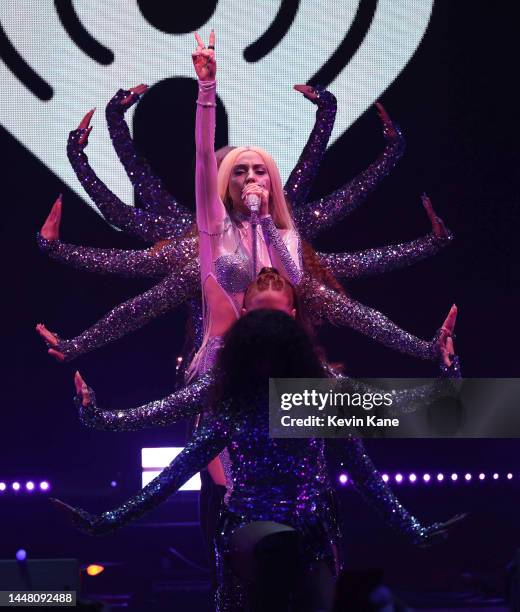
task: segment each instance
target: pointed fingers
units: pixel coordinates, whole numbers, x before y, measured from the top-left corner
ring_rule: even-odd
[[[215,47],[215,33],[213,29],[212,29],[210,33],[209,40],[209,46]]]
[[[200,36],[196,31],[195,33],[195,37],[197,44],[198,47],[197,50],[201,50],[205,48],[205,46]]]
[[[77,129],[84,129],[89,127],[92,117],[96,110],[96,108],[93,108],[86,113],[79,124]]]
[[[149,88],[149,86],[145,84],[140,84],[136,86],[129,89],[133,94],[140,95],[147,91]]]
[[[61,362],[65,361],[65,355],[61,352],[55,349],[51,348],[48,349],[48,354],[56,359]]]

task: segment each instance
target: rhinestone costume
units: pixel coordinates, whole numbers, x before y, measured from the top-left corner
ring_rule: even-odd
[[[69,159],[79,179],[110,222],[121,221],[122,228],[148,242],[164,236],[161,216],[155,215],[150,211],[160,209],[161,214],[174,209],[174,199],[166,196],[160,182],[136,151],[123,116],[126,109],[139,98],[135,94],[125,107],[119,101],[130,92],[121,90],[108,104],[107,118],[114,146],[139,194],[148,199],[147,211],[128,206],[115,197],[98,178],[90,167],[82,145],[78,142],[79,130],[71,132],[68,147]],[[96,249],[40,239],[40,247],[54,259],[77,268],[100,273],[133,276],[156,276],[166,273],[167,262],[171,261],[171,275],[180,267],[179,275],[198,274],[193,268],[185,268],[184,263],[197,255],[197,237],[188,236],[163,247],[151,256],[146,255],[147,251],[124,251],[113,249]],[[435,253],[449,242],[430,235],[411,242],[352,253],[320,254],[323,262],[333,273],[348,278],[383,272],[412,263]],[[317,104],[316,124],[309,140],[285,188],[289,200],[297,205],[306,196],[318,165],[314,160],[322,158],[335,114],[335,97],[327,92],[321,92]],[[119,337],[147,323],[147,316],[141,316],[136,324],[123,322],[120,316],[109,315],[90,328],[91,332],[63,342],[57,347],[70,359]],[[385,125],[385,136],[388,144],[381,158],[386,162],[377,162],[343,188],[352,195],[355,190],[347,185],[361,185],[363,175],[370,178],[371,187],[385,176],[392,164],[396,162],[403,148],[402,136],[391,136],[392,131]],[[320,207],[314,209],[315,203],[305,204],[310,212],[300,230],[301,236],[315,235],[323,226],[323,220],[332,220],[335,214],[342,214],[338,199],[331,197],[319,199]],[[365,325],[361,326],[354,320],[355,328],[370,335],[381,317],[384,323],[388,319],[374,310],[357,303],[359,309],[365,308]],[[163,285],[127,302],[115,310],[131,317],[141,299],[150,300],[155,290],[163,304]],[[337,299],[342,315],[334,308],[334,324],[348,325],[353,301],[340,295]],[[194,220],[192,215],[189,220],[180,206],[179,226],[173,232],[180,236]],[[397,333],[397,339],[389,346],[410,345],[408,336],[393,324],[389,328]],[[200,316],[193,316],[196,336],[202,338]],[[325,309],[318,308],[312,315],[315,320],[320,320]],[[150,195],[159,193],[160,202],[155,209]],[[96,338],[95,346],[89,342],[83,348],[83,338],[89,339],[94,334]],[[107,327],[121,321],[122,327],[119,331]],[[157,315],[152,307],[148,311],[149,319]],[[359,187],[360,197],[365,197],[366,189]],[[327,211],[317,216],[312,210]],[[308,306],[313,307],[315,300],[308,300]],[[366,322],[373,316],[373,325]],[[198,287],[192,295],[199,295]],[[156,187],[147,187],[148,181]],[[144,213],[146,222],[141,220]]]

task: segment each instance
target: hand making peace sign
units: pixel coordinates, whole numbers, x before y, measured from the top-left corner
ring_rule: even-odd
[[[216,65],[214,48],[215,42],[215,35],[212,29],[210,34],[208,47],[206,48],[198,33],[195,33],[195,37],[197,42],[197,50],[191,55],[197,76],[200,81],[210,81],[215,79],[216,71]]]

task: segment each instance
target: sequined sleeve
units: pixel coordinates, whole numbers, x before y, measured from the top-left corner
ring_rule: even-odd
[[[68,139],[67,152],[69,160],[80,182],[103,216],[108,222],[124,231],[128,234],[139,238],[147,242],[154,242],[176,236],[175,230],[177,221],[173,218],[157,215],[136,207],[127,205],[123,202],[101,181],[92,168],[84,151],[85,144],[79,144],[79,138],[87,131],[83,129],[76,129],[71,132]]]
[[[200,413],[204,410],[209,390],[214,380],[213,372],[208,372],[193,383],[160,400],[150,402],[146,404],[135,408],[123,410],[102,410],[97,406],[95,396],[90,389],[90,402],[87,406],[83,406],[80,396],[76,396],[76,403],[79,409],[80,420],[87,427],[101,430],[116,431],[132,431],[152,427],[173,425],[181,420],[191,418]]]
[[[436,337],[431,341],[423,340],[405,331],[380,312],[362,304],[347,296],[329,288],[315,280],[306,276],[304,280],[305,284],[301,293],[303,301],[312,318],[317,321],[327,321],[334,325],[349,327],[371,338],[384,345],[406,354],[423,359],[432,360],[437,358],[439,351]]]
[[[317,173],[331,134],[336,116],[337,104],[335,96],[327,90],[317,89],[318,97],[316,102],[317,107],[315,124],[306,144],[295,167],[292,171],[285,185],[284,189],[288,199],[294,208],[306,201],[312,185]]]
[[[301,247],[298,234],[293,230],[286,230],[283,238],[276,227],[271,216],[261,217],[260,222],[266,243],[271,254],[271,261],[277,260],[281,262],[288,278],[293,285],[299,284],[302,276]]]
[[[352,437],[344,441],[335,440],[334,444],[342,443],[343,448],[344,464],[355,486],[369,504],[382,515],[389,524],[416,544],[423,544],[427,542],[429,534],[437,528],[437,524],[423,526],[399,501],[376,469],[367,453],[361,439]]]
[[[77,527],[85,532],[95,535],[99,535],[114,531],[135,520],[159,505],[178,490],[186,481],[206,465],[225,448],[229,440],[230,424],[230,418],[223,414],[219,418],[207,417],[202,420],[202,424],[180,454],[155,478],[138,493],[114,509],[95,516],[83,510],[74,508],[72,517]]]
[[[179,249],[176,244],[170,243],[159,249],[128,250],[95,248],[69,244],[56,240],[48,241],[39,234],[37,238],[40,249],[53,260],[81,270],[99,274],[107,274],[128,277],[159,277],[173,272],[176,268],[181,268],[188,259],[188,245],[191,257],[196,257],[197,246],[196,240],[192,240],[191,247],[185,240],[184,249]]]
[[[200,288],[199,274],[197,262],[192,262],[181,271],[169,275],[151,289],[119,305],[94,325],[75,338],[66,340],[60,339],[55,348],[64,354],[67,361],[71,360],[81,355],[120,338],[132,331],[142,327],[151,320],[174,308],[196,293]]]
[[[404,140],[397,126],[391,131],[386,125],[384,131],[387,143],[383,152],[376,161],[350,182],[331,194],[313,202],[307,203],[294,211],[294,218],[303,239],[310,240],[320,232],[331,227],[353,212],[368,196],[387,175],[393,168],[404,152]]]
[[[129,102],[124,105],[120,102],[132,93],[121,88],[106,106],[106,117],[109,133],[115,150],[137,194],[145,209],[154,214],[167,218],[171,218],[173,222],[168,226],[169,238],[181,237],[194,222],[194,215],[185,207],[179,204],[171,194],[166,190],[161,181],[153,172],[149,164],[137,151],[124,118],[125,113],[140,97],[135,94],[131,95]]]
[[[454,239],[450,232],[446,238],[439,238],[433,232],[425,236],[412,241],[354,252],[336,253],[318,253],[321,263],[332,271],[337,278],[355,279],[383,273],[408,266],[436,254]]]

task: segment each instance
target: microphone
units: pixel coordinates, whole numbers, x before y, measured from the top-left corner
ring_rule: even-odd
[[[255,194],[250,194],[246,196],[245,202],[247,206],[251,211],[253,213],[258,213],[260,208],[261,200],[259,196]]]

